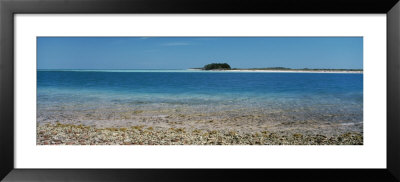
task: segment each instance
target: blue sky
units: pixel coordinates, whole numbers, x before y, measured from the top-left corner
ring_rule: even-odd
[[[198,67],[215,62],[225,62],[235,68],[287,67],[292,68],[324,68],[363,69],[363,37],[357,37],[37,37],[37,59],[38,69],[184,69]]]

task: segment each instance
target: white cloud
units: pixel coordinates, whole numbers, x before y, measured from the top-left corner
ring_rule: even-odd
[[[160,44],[163,46],[183,46],[192,45],[190,43],[184,42],[168,42],[170,43]]]

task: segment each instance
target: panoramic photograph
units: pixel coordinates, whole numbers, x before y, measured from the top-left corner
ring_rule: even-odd
[[[37,98],[36,145],[363,145],[363,37],[358,37],[37,37]]]

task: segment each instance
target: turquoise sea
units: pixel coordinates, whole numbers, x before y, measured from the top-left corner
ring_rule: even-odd
[[[231,72],[185,70],[37,70],[37,97],[38,119],[43,120],[61,116],[68,118],[68,114],[83,112],[89,110],[113,111],[136,110],[149,110],[153,111],[173,109],[180,112],[195,113],[208,113],[235,110],[243,111],[247,115],[253,112],[282,113],[286,116],[292,116],[298,120],[306,120],[310,118],[322,120],[325,122],[362,123],[363,119],[363,74],[351,73],[297,73]]]

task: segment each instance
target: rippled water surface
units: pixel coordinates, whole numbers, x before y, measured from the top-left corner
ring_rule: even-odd
[[[357,123],[362,122],[363,108],[363,74],[315,73],[266,73],[224,72],[191,71],[181,70],[49,70],[38,70],[37,75],[37,95],[38,117],[39,122],[44,120],[62,115],[77,115],[81,113],[85,114],[89,111],[116,112],[141,110],[142,111],[155,111],[152,113],[157,115],[157,111],[171,111],[183,113],[210,113],[230,111],[239,111],[247,115],[254,113],[281,113],[287,120],[291,118],[321,120],[330,122]],[[279,119],[279,114],[273,116]]]

